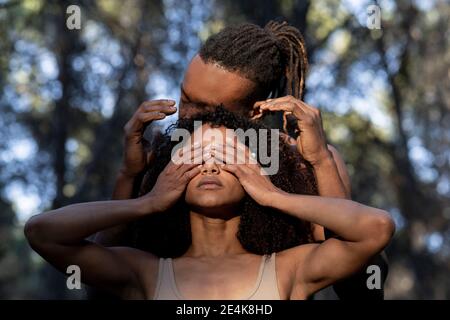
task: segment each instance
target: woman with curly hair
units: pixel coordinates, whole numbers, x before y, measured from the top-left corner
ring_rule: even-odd
[[[202,112],[188,119],[180,119],[176,125],[168,129],[169,133],[176,128],[193,132],[195,121],[234,130],[240,129],[244,132],[254,130],[259,141],[275,139],[279,146],[279,167],[276,173],[271,176],[271,181],[278,187],[287,192],[310,195],[318,195],[313,171],[310,164],[281,140],[279,136],[272,136],[270,130],[263,125],[225,110],[221,105],[210,111]],[[241,217],[238,234],[239,239],[247,249],[256,254],[265,254],[279,251],[303,243],[312,242],[311,224],[260,206],[248,194],[242,201]],[[129,244],[134,247],[146,250],[162,257],[175,257],[184,253],[190,245],[191,233],[189,222],[189,207],[182,198],[178,203],[164,213],[152,215],[131,225],[127,231],[127,238],[132,239]],[[171,141],[171,135],[167,134],[154,141],[154,154],[158,161],[146,172],[139,195],[144,195],[151,191],[159,175],[171,159],[171,151],[175,148],[177,141]],[[258,135],[261,129],[268,133],[267,138]],[[216,161],[219,155],[215,156]]]
[[[152,168],[145,177],[143,195],[135,199],[84,203],[71,205],[32,217],[26,224],[25,233],[32,247],[58,269],[65,271],[68,265],[80,265],[83,282],[109,291],[127,299],[305,299],[320,289],[359,270],[371,257],[381,251],[388,243],[394,231],[394,224],[386,212],[347,200],[297,194],[284,175],[295,165],[299,166],[299,181],[309,180],[309,170],[300,157],[293,156],[280,140],[280,173],[269,178],[247,145],[232,138],[230,143],[227,129],[261,129],[247,120],[218,107],[214,112],[197,115],[196,119],[203,121],[202,135],[187,121],[179,123],[179,128],[187,129],[195,135],[167,158],[167,150],[173,150],[169,136],[161,137],[159,152],[168,162]],[[162,228],[167,235],[162,241],[177,239],[162,250],[170,255],[165,257],[139,249],[126,247],[104,247],[85,239],[101,230],[145,219],[150,221],[159,215],[174,226],[171,230]],[[319,224],[335,232],[340,237],[326,240],[320,244],[310,243],[309,223]],[[207,133],[226,138],[216,142]],[[237,161],[230,154],[253,161]]]

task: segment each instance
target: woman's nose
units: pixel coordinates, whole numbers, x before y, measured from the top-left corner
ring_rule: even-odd
[[[220,170],[218,165],[214,159],[209,159],[209,160],[205,162],[202,166],[201,170],[201,174],[205,175],[210,174],[214,174],[216,175],[220,173]]]

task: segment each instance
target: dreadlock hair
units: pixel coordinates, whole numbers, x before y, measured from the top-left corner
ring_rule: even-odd
[[[256,94],[259,99],[274,98],[286,95],[291,95],[299,99],[303,100],[305,88],[305,79],[308,65],[306,48],[304,40],[299,30],[285,22],[269,21],[264,28],[254,24],[246,23],[236,26],[228,26],[218,33],[209,37],[200,50],[199,55],[205,63],[215,63],[229,71],[236,72],[257,84]],[[288,121],[286,112],[283,112],[283,130],[288,133]]]
[[[250,197],[246,195],[241,204],[241,216],[237,237],[245,249],[253,253],[261,255],[280,251],[294,246],[312,241],[311,224],[273,209],[260,206]],[[131,246],[151,252],[160,257],[176,257],[184,254],[191,244],[191,233],[189,208],[184,199],[184,194],[175,205],[165,212],[151,215],[134,223],[129,230],[132,237]],[[179,120],[177,124],[169,127],[165,134],[160,136],[154,144],[153,151],[158,160],[147,169],[141,188],[141,195],[151,191],[159,175],[171,159],[171,151],[178,142],[170,140],[170,132],[176,128],[185,129],[192,133],[194,129],[194,121],[202,121],[202,124],[209,124],[213,127],[224,127],[235,130],[239,128],[245,131],[252,128],[256,131],[259,139],[259,129],[268,129],[263,125],[218,106],[211,111],[205,111],[195,114],[192,118]],[[271,181],[278,187],[286,192],[313,195],[318,195],[317,187],[312,166],[279,137],[279,169],[277,174],[270,176]],[[271,131],[267,130],[268,134],[267,141],[271,141]],[[244,142],[248,147],[248,140]]]

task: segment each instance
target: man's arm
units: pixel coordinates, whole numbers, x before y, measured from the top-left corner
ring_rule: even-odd
[[[142,181],[145,167],[148,165],[152,158],[151,154],[146,152],[144,149],[143,133],[145,129],[152,121],[164,119],[167,116],[176,112],[175,101],[166,99],[147,101],[142,103],[124,127],[125,143],[125,147],[123,163],[116,180],[112,197],[113,200],[122,200],[134,198],[138,196],[138,191]],[[93,238],[95,242],[105,246],[129,245],[129,238],[126,225],[121,225],[98,232]]]
[[[384,299],[384,283],[388,274],[388,267],[387,258],[384,252],[374,257],[373,257],[361,271],[341,281],[334,284],[333,288],[340,300],[354,299],[373,299],[380,300]],[[351,189],[349,176],[342,158],[337,150],[333,147],[329,145],[328,147],[331,157],[323,162],[318,166],[314,168],[319,190],[319,195],[324,196],[331,196],[339,198],[345,198],[350,199]],[[369,289],[367,286],[367,280],[370,275],[366,272],[367,266],[375,265],[379,267],[380,273],[380,289]],[[331,238],[335,235],[330,231],[319,226],[314,229],[315,233],[315,237],[323,237],[327,239]],[[340,192],[339,183],[327,183],[327,176],[329,176],[331,181],[337,181],[337,175],[343,184]]]
[[[388,267],[387,258],[384,252],[382,252],[371,259],[361,271],[341,281],[334,284],[333,288],[340,300],[384,300],[384,284],[388,274]],[[369,276],[371,276],[373,271],[370,273],[365,272],[370,265],[375,265],[379,267],[380,271],[380,289],[375,288],[370,290],[367,286],[367,281]]]
[[[313,166],[318,186],[319,195],[331,197],[350,199],[351,197],[351,187],[350,178],[343,160],[336,148],[327,144],[329,155]],[[331,183],[326,183],[327,181],[331,181]]]
[[[138,195],[137,191],[141,183],[142,179],[142,174],[136,175],[137,176],[128,175],[125,171],[120,170],[116,180],[112,198],[114,200],[124,200],[129,199],[136,198]],[[100,231],[93,236],[93,241],[104,246],[123,246],[130,245],[129,241],[130,237],[127,232],[128,230],[127,225],[119,225],[114,227]]]

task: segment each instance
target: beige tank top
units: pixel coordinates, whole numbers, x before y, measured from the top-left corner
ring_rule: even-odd
[[[262,256],[260,266],[256,283],[248,296],[238,300],[281,300],[278,289],[277,279],[275,265],[275,259],[276,253],[272,253],[271,255],[266,255]],[[155,293],[153,299],[156,300],[188,300],[182,296],[177,287],[175,280],[172,258],[160,258],[157,283]]]

